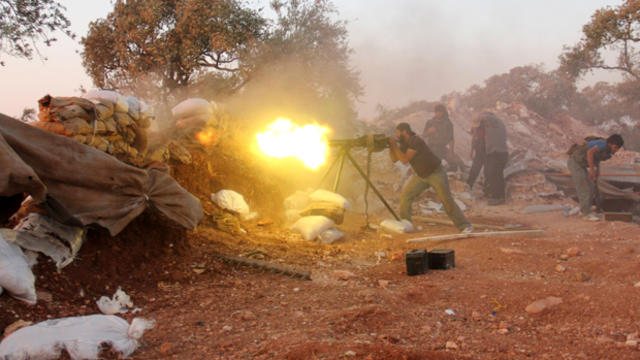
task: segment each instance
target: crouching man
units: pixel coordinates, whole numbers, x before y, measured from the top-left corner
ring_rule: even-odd
[[[411,221],[411,209],[413,201],[429,187],[433,187],[438,197],[442,203],[445,211],[454,224],[461,232],[468,233],[474,230],[454,200],[451,194],[446,174],[441,165],[441,161],[429,148],[423,140],[414,133],[408,123],[399,123],[396,128],[396,136],[389,139],[391,161],[398,161],[411,164],[415,174],[403,190],[400,202],[400,217]]]
[[[597,180],[600,170],[599,162],[609,159],[623,146],[624,142],[622,137],[617,134],[609,136],[606,140],[599,138],[585,141],[582,145],[574,145],[569,151],[569,157],[567,165],[573,180],[579,201],[580,209],[584,219],[594,221],[600,220],[597,216],[591,212],[591,208],[596,188]]]

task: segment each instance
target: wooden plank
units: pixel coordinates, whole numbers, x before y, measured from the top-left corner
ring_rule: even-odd
[[[413,216],[413,219],[423,222],[430,223],[432,223],[444,225],[449,225],[453,226],[453,222],[449,220],[445,220],[433,218],[417,216]],[[475,228],[479,229],[483,229],[506,230],[506,228],[505,228],[501,226],[485,224],[475,224],[475,223],[471,225]]]
[[[304,280],[311,280],[311,273],[306,271],[302,271],[278,264],[274,264],[259,260],[215,253],[211,254],[225,262],[228,262],[234,264],[258,268],[276,273],[285,275]]]
[[[412,243],[430,242],[437,241],[450,240],[454,240],[470,238],[487,237],[491,237],[511,235],[521,235],[536,234],[543,233],[545,230],[514,230],[512,231],[497,231],[483,232],[465,233],[455,234],[441,235],[409,239],[407,242]]]

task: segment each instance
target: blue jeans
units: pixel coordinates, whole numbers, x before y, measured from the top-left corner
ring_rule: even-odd
[[[429,187],[433,187],[438,197],[442,203],[445,211],[456,227],[460,230],[462,230],[471,225],[454,200],[449,187],[447,176],[440,165],[438,168],[425,178],[414,175],[404,189],[401,195],[400,206],[400,218],[410,220],[412,213],[411,208],[413,201]]]

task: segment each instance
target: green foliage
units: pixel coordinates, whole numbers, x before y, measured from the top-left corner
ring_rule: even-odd
[[[242,55],[263,38],[265,21],[256,11],[246,8],[242,2],[233,0],[116,0],[113,11],[104,18],[91,23],[87,36],[82,39],[83,48],[83,64],[97,87],[125,89],[141,95],[160,90],[163,99],[177,89],[183,88],[195,81],[201,75],[214,71],[224,78],[235,78],[243,69]]]
[[[639,56],[637,47],[640,40],[640,0],[626,0],[620,6],[613,8],[607,7],[596,11],[592,16],[590,22],[583,27],[583,37],[575,46],[567,47],[560,57],[561,66],[560,70],[574,78],[578,78],[586,73],[595,69],[614,70],[622,72],[626,77],[636,80],[640,80]],[[611,60],[611,52],[616,54],[615,60]]]
[[[38,53],[36,41],[41,41],[47,46],[51,46],[57,39],[50,34],[60,31],[73,38],[75,36],[69,31],[70,23],[65,14],[65,7],[56,1],[50,0],[0,0],[0,52],[12,56],[32,59],[34,52]],[[5,65],[1,60],[0,65]]]

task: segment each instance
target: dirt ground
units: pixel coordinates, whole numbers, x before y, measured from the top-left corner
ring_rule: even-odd
[[[222,188],[228,173],[212,164],[190,169],[178,166],[175,175],[185,187],[201,199],[208,216],[195,232],[187,232],[150,210],[137,219],[114,239],[101,230],[92,230],[77,259],[60,273],[42,258],[35,271],[39,302],[31,307],[4,294],[0,298],[0,330],[18,319],[35,322],[53,318],[99,313],[95,300],[104,295],[111,296],[119,286],[128,293],[140,313],[122,315],[129,320],[136,316],[156,319],[157,326],[145,333],[141,347],[133,354],[132,359],[582,359],[638,359],[640,352],[635,338],[640,331],[638,297],[640,277],[640,239],[637,224],[617,222],[588,222],[575,217],[564,217],[560,211],[524,215],[520,210],[529,203],[508,202],[505,206],[489,207],[480,199],[467,213],[472,222],[493,225],[520,224],[519,229],[544,229],[542,234],[475,238],[436,243],[409,244],[408,238],[457,233],[454,227],[416,222],[423,228],[414,234],[392,235],[362,229],[366,219],[360,213],[349,213],[340,228],[346,235],[338,244],[328,245],[305,241],[288,230],[277,213],[281,208],[256,201],[261,218],[241,225],[247,231],[233,234],[214,229],[208,193]],[[433,270],[424,275],[407,276],[404,254],[414,248],[446,248],[455,250],[455,269],[443,271]],[[311,273],[311,281],[220,260],[219,254],[249,257]],[[239,174],[241,190],[256,198],[280,196],[273,183],[251,190],[252,179],[263,178],[249,167]],[[524,310],[531,302],[551,296],[562,298],[562,303],[532,315]],[[203,170],[209,183],[185,180],[197,178]],[[222,153],[214,164],[224,164]]]

